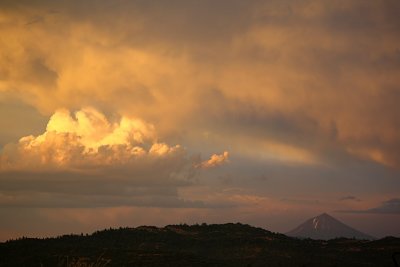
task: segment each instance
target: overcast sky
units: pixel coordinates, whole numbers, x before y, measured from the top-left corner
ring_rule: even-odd
[[[194,223],[242,222],[279,232],[287,232],[310,217],[326,212],[357,229],[378,237],[400,234],[400,6],[399,0],[367,1],[271,0],[238,1],[234,0],[170,1],[0,1],[0,240],[24,236],[46,236],[67,233],[89,232],[108,227]]]

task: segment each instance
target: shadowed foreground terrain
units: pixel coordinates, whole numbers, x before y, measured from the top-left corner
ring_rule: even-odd
[[[59,266],[78,267],[91,266],[95,267],[110,266],[260,266],[395,266],[392,258],[393,252],[400,252],[400,239],[391,237],[373,241],[363,241],[351,239],[335,239],[328,241],[320,241],[308,239],[303,240],[292,238],[248,225],[230,223],[218,225],[171,225],[161,228],[145,226],[133,228],[110,229],[96,232],[91,235],[66,235],[55,238],[38,239],[26,238],[0,243],[0,266]]]

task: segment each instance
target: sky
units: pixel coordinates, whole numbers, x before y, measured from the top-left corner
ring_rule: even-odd
[[[202,0],[66,1],[34,0],[10,1],[2,0],[0,7],[0,241],[23,236],[40,237],[74,233],[88,233],[109,227],[177,224],[242,222],[277,232],[287,232],[310,217],[326,212],[354,228],[377,237],[400,236],[400,19],[400,2],[396,0],[369,1],[265,0]]]

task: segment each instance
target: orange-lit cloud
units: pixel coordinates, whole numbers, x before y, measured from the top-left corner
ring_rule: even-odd
[[[202,162],[199,166],[201,168],[210,168],[214,167],[219,166],[228,162],[229,154],[227,151],[225,151],[221,154],[214,154],[207,160]]]
[[[96,166],[128,164],[133,161],[147,160],[185,153],[180,145],[172,146],[158,142],[153,125],[144,122],[138,119],[123,117],[118,122],[110,123],[104,115],[95,109],[88,107],[75,112],[73,116],[65,109],[56,111],[51,117],[44,133],[38,136],[23,136],[16,145],[7,145],[1,156],[1,170],[42,169],[49,167],[79,168],[91,165]]]
[[[3,4],[0,27],[2,32],[0,70],[0,91],[14,96],[48,115],[63,107],[74,109],[92,105],[107,111],[112,110],[127,116],[134,114],[145,120],[156,123],[160,134],[167,136],[185,134],[189,135],[224,122],[220,126],[230,133],[223,138],[256,144],[266,142],[259,129],[264,124],[270,143],[277,143],[283,146],[304,148],[317,159],[327,154],[323,150],[333,145],[344,152],[359,151],[351,155],[394,167],[399,166],[400,158],[398,154],[399,140],[397,111],[399,74],[397,44],[400,40],[393,27],[397,20],[389,13],[399,5],[392,1],[371,3],[363,1],[330,4],[307,1],[299,3],[285,2],[232,2],[227,4],[232,12],[225,13],[225,4],[217,4],[212,11],[206,2],[198,6],[190,2],[171,7],[149,4],[149,9],[137,3],[119,3],[110,10],[103,0],[92,11],[85,4],[52,3],[52,12],[46,8],[47,0],[33,5]],[[209,98],[201,99],[211,90],[219,91],[224,97]],[[103,12],[120,19],[104,19]],[[244,121],[232,121],[234,117],[245,115]],[[359,18],[359,9],[367,11]],[[379,25],[376,27],[363,27],[359,25]],[[197,121],[205,122],[199,128]],[[242,127],[244,122],[249,123],[248,127]],[[355,49],[354,43],[362,44]]]

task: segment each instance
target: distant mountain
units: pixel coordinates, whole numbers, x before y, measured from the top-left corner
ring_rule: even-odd
[[[327,214],[323,213],[306,221],[305,222],[286,234],[287,235],[292,237],[305,238],[309,238],[319,240],[327,240],[331,239],[344,237],[345,238],[353,238],[363,240],[371,240],[376,239],[369,235],[365,234],[346,225],[338,220]]]

